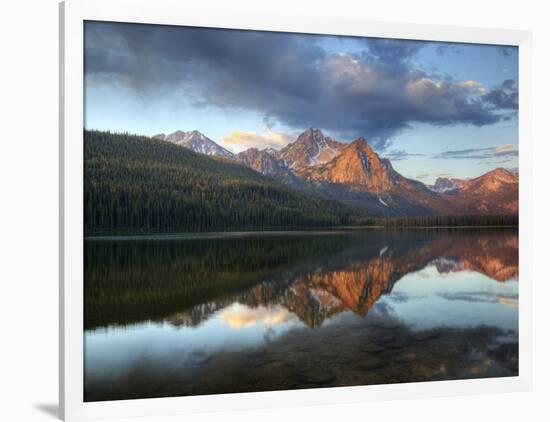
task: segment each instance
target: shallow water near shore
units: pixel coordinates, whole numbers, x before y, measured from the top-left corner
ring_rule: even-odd
[[[91,401],[293,389],[510,376],[518,375],[518,240],[517,229],[352,230],[308,232],[232,233],[214,236],[193,235],[146,238],[106,238],[85,240],[85,345],[84,400]]]

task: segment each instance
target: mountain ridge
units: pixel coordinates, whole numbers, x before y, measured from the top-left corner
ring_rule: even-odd
[[[307,167],[314,165],[326,163],[336,157],[345,148],[347,144],[336,141],[330,137],[325,137],[320,129],[309,128],[297,137],[295,142],[290,143],[277,152],[277,156],[288,164],[293,170],[298,171],[302,170]]]
[[[516,214],[519,209],[519,175],[503,168],[497,168],[475,178],[461,181],[457,189],[451,194],[447,193],[442,195],[450,201],[456,212],[463,213],[484,213],[507,214]]]
[[[259,149],[251,147],[235,155],[197,131],[177,131],[168,135],[160,134],[154,137],[203,154],[233,160],[262,174],[292,187],[361,208],[373,214],[382,216],[480,214],[517,213],[518,205],[517,194],[518,174],[501,168],[497,168],[472,179],[447,178],[439,177],[433,185],[427,185],[417,180],[404,177],[394,169],[390,160],[379,156],[362,136],[349,143],[343,143],[324,135],[320,129],[309,128],[299,135],[296,140],[277,150],[270,148]]]

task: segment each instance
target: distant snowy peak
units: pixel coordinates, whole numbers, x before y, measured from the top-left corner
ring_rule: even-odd
[[[448,178],[442,177],[438,177],[434,185],[427,186],[429,189],[437,193],[450,193],[457,192],[463,185],[465,181],[460,179]]]
[[[167,141],[186,148],[195,152],[210,156],[217,156],[231,159],[235,159],[234,154],[216,143],[197,130],[187,131],[187,132],[179,130],[167,135],[163,133],[155,136],[155,138]]]

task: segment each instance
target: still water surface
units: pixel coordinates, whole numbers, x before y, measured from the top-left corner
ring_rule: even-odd
[[[354,231],[271,233],[242,233],[121,239],[88,239],[85,243],[85,400],[89,401],[375,384],[488,377],[515,376],[518,372],[518,240],[516,229],[461,229],[449,230],[419,229],[407,231],[362,230]]]

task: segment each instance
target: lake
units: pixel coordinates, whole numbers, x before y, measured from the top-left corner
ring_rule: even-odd
[[[306,232],[235,233],[89,239],[85,240],[84,279],[84,400],[92,401],[378,384],[514,376],[518,376],[518,235],[516,229],[471,229],[345,230]]]

